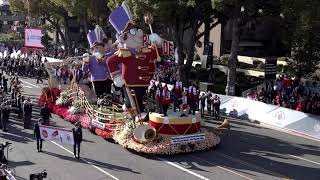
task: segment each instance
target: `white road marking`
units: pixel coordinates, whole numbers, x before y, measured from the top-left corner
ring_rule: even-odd
[[[34,88],[32,87],[27,85],[24,85],[22,86],[30,89]]]
[[[96,169],[110,177],[115,180],[119,180],[118,178],[114,176],[100,168],[95,165],[91,162],[85,160],[81,158],[80,158],[81,160],[90,165]],[[64,150],[73,155],[73,152],[72,152],[61,145],[53,141],[51,141],[52,143]]]
[[[248,180],[253,180],[252,178],[245,176],[237,172],[226,168],[218,165],[214,163],[198,157],[191,155],[191,157],[192,157],[199,160],[207,163],[211,165],[215,166],[220,169],[227,171],[232,174],[234,174]]]
[[[317,162],[310,160],[300,157],[294,155],[290,155],[289,153],[289,156],[302,160],[315,164],[320,165],[320,163],[318,162]]]
[[[210,180],[210,179],[203,176],[187,169],[172,162],[166,160],[162,158],[158,158],[158,157],[156,158],[166,163],[167,164],[168,164],[181,170],[190,174],[203,180]]]
[[[26,81],[19,79],[20,81],[34,87],[39,88],[40,88],[40,87]]]

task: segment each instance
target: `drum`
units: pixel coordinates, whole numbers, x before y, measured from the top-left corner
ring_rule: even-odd
[[[199,132],[201,126],[200,123],[200,118],[197,116],[190,115],[187,117],[181,117],[170,114],[166,117],[161,116],[161,114],[157,113],[150,113],[149,116],[149,124],[155,128],[157,132],[158,133],[162,135],[170,135],[168,136],[175,135],[180,135],[191,134]]]

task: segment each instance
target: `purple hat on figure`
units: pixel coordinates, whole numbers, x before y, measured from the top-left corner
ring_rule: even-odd
[[[98,25],[97,25],[95,29],[93,31],[89,31],[87,35],[87,38],[90,45],[90,48],[92,48],[97,45],[99,44],[103,44],[107,38],[102,28]]]
[[[109,17],[109,21],[115,29],[117,31],[117,35],[121,34],[128,29],[128,27],[132,26],[133,24],[132,17],[129,9],[125,3],[124,1],[121,6],[118,7],[114,10],[112,12]]]

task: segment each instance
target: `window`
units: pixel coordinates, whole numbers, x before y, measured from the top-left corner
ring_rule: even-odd
[[[3,21],[3,24],[6,25],[9,23],[7,21]]]

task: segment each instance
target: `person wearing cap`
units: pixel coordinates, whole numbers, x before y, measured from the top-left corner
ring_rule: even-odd
[[[100,98],[105,94],[111,94],[111,87],[112,81],[109,73],[108,68],[105,62],[105,59],[110,56],[113,55],[114,51],[112,49],[108,44],[108,39],[101,27],[97,25],[95,29],[87,34],[87,37],[93,56],[89,56],[89,54],[84,54],[82,70],[84,74],[91,73],[91,80],[93,87],[94,90],[98,98]]]
[[[36,138],[37,144],[37,150],[38,152],[42,152],[43,138],[42,140],[40,132],[40,128],[39,126],[43,124],[43,123],[42,119],[38,119],[37,123],[34,125],[34,137]]]
[[[153,33],[149,36],[149,40],[157,46],[147,47],[145,47],[143,38],[144,34],[142,30],[136,27],[133,22],[131,14],[128,8],[124,2],[122,5],[118,7],[113,11],[109,17],[109,21],[116,31],[117,40],[120,42],[123,47],[118,49],[112,56],[107,59],[107,65],[110,71],[111,77],[117,87],[123,87],[124,84],[127,91],[124,92],[131,92],[133,91],[137,99],[137,102],[131,102],[130,98],[126,98],[126,104],[127,108],[132,108],[129,106],[134,106],[141,111],[138,113],[143,113],[145,109],[144,107],[143,100],[147,89],[155,73],[156,68],[155,64],[157,59],[157,47],[162,45],[162,40],[157,34]],[[122,64],[122,74],[119,68],[119,64]],[[159,49],[159,54],[161,54],[161,49]]]
[[[82,141],[83,136],[82,135],[81,123],[76,121],[75,126],[72,130],[74,138],[74,143],[73,147],[74,151],[74,157],[76,158],[80,158],[80,145]]]

